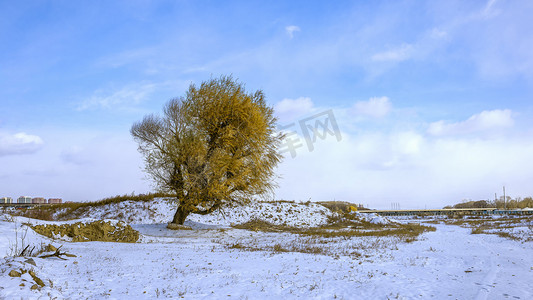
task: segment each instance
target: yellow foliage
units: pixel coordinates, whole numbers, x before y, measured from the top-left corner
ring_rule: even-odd
[[[207,214],[224,205],[247,203],[253,195],[264,195],[273,189],[272,177],[275,167],[281,158],[277,148],[283,136],[275,131],[276,119],[273,114],[273,109],[267,105],[262,91],[246,93],[243,84],[224,76],[218,79],[211,79],[198,86],[191,84],[185,97],[170,100],[164,107],[163,116],[149,115],[132,126],[131,133],[139,145],[139,151],[144,155],[146,172],[152,177],[162,191],[176,193],[179,206],[173,223],[182,224],[189,213]]]

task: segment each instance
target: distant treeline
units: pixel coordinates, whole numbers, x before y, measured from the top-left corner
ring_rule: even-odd
[[[521,209],[529,207],[529,208],[533,208],[533,197],[527,197],[523,199],[519,197],[513,200],[511,197],[506,197],[506,202],[502,196],[500,199],[490,201],[490,200],[469,201],[465,201],[461,203],[456,204],[452,206],[447,206],[443,208],[486,208],[509,209]]]
[[[342,201],[324,201],[320,202],[316,203],[319,204],[329,209],[334,212],[338,212],[340,211],[345,213],[350,212],[356,210],[360,211],[363,210],[371,210],[367,208],[366,208],[361,204],[356,204],[348,202]]]

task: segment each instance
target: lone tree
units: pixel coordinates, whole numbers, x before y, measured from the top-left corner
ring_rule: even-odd
[[[236,81],[231,77],[223,76],[202,83],[199,87],[191,83],[185,97],[170,100],[164,107],[162,116],[153,114],[147,115],[139,122],[134,123],[131,132],[144,158],[146,171],[162,191],[175,194],[179,205],[171,223],[182,225],[190,213],[206,215],[224,206],[247,203],[256,195],[265,195],[274,188],[272,180],[275,166],[280,162],[281,155],[276,151],[284,135],[275,132],[276,119],[273,115],[273,109],[266,104],[263,92],[246,93],[243,84]]]

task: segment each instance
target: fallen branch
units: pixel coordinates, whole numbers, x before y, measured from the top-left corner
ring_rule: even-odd
[[[56,257],[63,260],[67,260],[64,258],[60,256],[75,257],[76,257],[75,255],[64,252],[60,252],[60,250],[62,246],[58,247],[56,250],[53,254],[43,255],[39,257],[42,258]]]

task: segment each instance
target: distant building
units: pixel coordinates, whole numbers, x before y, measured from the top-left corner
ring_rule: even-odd
[[[9,204],[13,203],[13,201],[11,197],[1,197],[0,200],[0,204]]]
[[[17,203],[22,204],[31,204],[32,202],[32,197],[26,196],[20,196],[17,201]]]
[[[60,198],[51,198],[49,199],[48,200],[48,204],[60,204],[62,203],[62,199]]]
[[[32,199],[31,203],[36,204],[46,204],[47,202],[45,198],[41,197],[36,197],[32,198]]]

